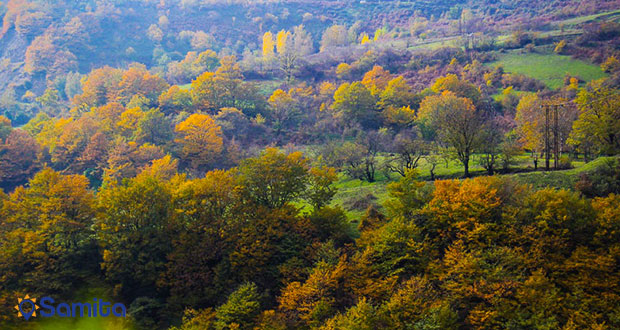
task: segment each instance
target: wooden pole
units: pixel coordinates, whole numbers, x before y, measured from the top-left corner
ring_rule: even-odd
[[[561,106],[556,104],[554,107],[554,167],[557,171],[558,168],[559,162],[560,149],[559,138],[559,132],[558,113],[559,115],[558,108]]]
[[[550,120],[549,115],[549,106],[545,104],[546,105],[543,105],[545,112],[545,122],[544,133],[545,155],[545,170],[548,171],[550,170],[550,151],[549,130],[549,124]]]

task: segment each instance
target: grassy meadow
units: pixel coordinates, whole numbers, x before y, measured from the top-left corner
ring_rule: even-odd
[[[563,86],[564,77],[568,74],[578,77],[586,82],[606,77],[606,74],[596,65],[583,61],[574,59],[569,56],[555,54],[541,53],[527,53],[522,50],[514,50],[499,55],[499,60],[487,64],[490,66],[495,66],[499,65],[503,66],[506,72],[523,74],[542,81],[551,89],[557,89]]]

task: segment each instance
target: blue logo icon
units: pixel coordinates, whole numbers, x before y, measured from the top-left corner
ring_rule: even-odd
[[[15,307],[18,311],[18,317],[22,317],[26,320],[30,320],[30,317],[37,317],[36,310],[40,309],[36,302],[36,298],[30,298],[28,294],[23,298],[18,298],[18,303]]]

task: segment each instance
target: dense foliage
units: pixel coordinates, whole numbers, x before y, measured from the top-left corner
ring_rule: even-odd
[[[620,27],[616,1],[516,1],[364,2],[350,1],[136,1],[65,1],[11,0],[0,4],[0,110],[0,310],[0,328],[38,327],[14,317],[15,297],[52,295],[69,300],[92,288],[128,307],[128,317],[110,326],[132,329],[609,329],[620,328],[620,145]],[[508,54],[531,55],[574,61],[596,72],[589,78],[562,71],[558,85],[492,64]],[[387,191],[382,199],[367,191],[351,190],[343,197],[338,189],[355,186]],[[554,182],[562,174],[575,177],[568,185]],[[540,181],[528,186],[515,171]],[[588,169],[570,172],[575,164]]]

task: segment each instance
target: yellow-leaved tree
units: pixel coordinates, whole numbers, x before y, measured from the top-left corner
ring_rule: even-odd
[[[524,148],[530,150],[534,153],[542,151],[544,147],[544,141],[543,137],[545,121],[544,114],[541,107],[542,105],[539,97],[535,94],[523,96],[519,102],[516,111],[515,120],[517,124],[516,130],[524,146]]]
[[[177,136],[175,141],[182,146],[182,160],[195,169],[206,166],[213,163],[215,159],[219,156],[223,148],[222,130],[209,115],[196,113],[191,115],[185,120],[177,125],[175,129]]]
[[[276,50],[278,54],[282,54],[286,52],[287,44],[290,40],[291,33],[288,31],[282,30],[277,33],[276,38]]]
[[[264,33],[263,38],[263,46],[262,51],[263,57],[269,58],[274,56],[274,49],[275,47],[273,35],[270,31]]]
[[[391,74],[381,66],[375,65],[372,69],[365,74],[361,82],[370,90],[373,95],[378,95],[385,89],[392,78]]]

